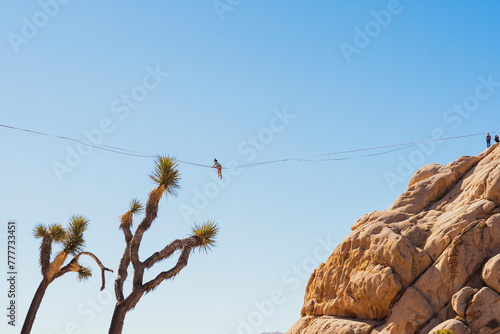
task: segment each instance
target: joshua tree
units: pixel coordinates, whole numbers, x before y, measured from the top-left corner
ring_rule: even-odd
[[[172,196],[176,196],[180,178],[176,163],[174,158],[158,156],[155,161],[156,166],[149,178],[158,186],[150,192],[146,205],[144,217],[133,234],[131,230],[134,215],[141,213],[144,209],[142,204],[137,199],[133,199],[130,204],[130,209],[120,217],[121,221],[120,228],[124,234],[126,245],[118,270],[118,275],[115,281],[115,294],[117,299],[109,330],[109,334],[121,334],[125,317],[128,311],[135,307],[144,294],[153,290],[165,280],[174,278],[187,264],[191,252],[197,248],[206,252],[215,245],[215,239],[219,227],[211,220],[200,226],[195,224],[189,237],[172,241],[160,251],[153,254],[142,262],[139,258],[139,249],[144,232],[148,230],[157,216],[159,202],[164,193]],[[180,252],[176,265],[166,271],[161,272],[153,279],[147,282],[143,282],[144,271],[173,255],[176,251]],[[123,287],[128,275],[128,268],[132,264],[133,269],[133,281],[132,290],[128,296],[124,297]]]
[[[66,230],[59,224],[55,224],[46,226],[41,224],[37,225],[33,231],[35,238],[41,238],[42,240],[40,247],[40,260],[41,271],[43,278],[34,296],[21,330],[21,334],[26,334],[30,333],[35,317],[48,285],[58,278],[69,272],[77,272],[79,280],[85,280],[92,276],[90,268],[81,265],[78,261],[82,255],[87,255],[93,258],[102,270],[102,284],[101,291],[105,286],[105,271],[112,271],[102,265],[101,261],[92,253],[83,251],[85,242],[83,234],[87,228],[89,223],[88,219],[82,216],[75,215],[70,218],[69,226]],[[64,248],[59,252],[51,262],[52,249],[53,243],[60,243]],[[65,266],[64,264],[71,254],[74,257]]]

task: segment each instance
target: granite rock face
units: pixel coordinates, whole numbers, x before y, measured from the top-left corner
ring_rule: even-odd
[[[451,329],[458,333],[500,333],[500,145],[495,144],[476,157],[467,156],[461,157],[447,166],[435,164],[425,166],[415,173],[407,188],[388,209],[370,213],[362,217],[352,226],[352,231],[334,251],[326,262],[320,265],[312,274],[307,286],[300,320],[285,334],[331,334],[432,333],[439,329]]]

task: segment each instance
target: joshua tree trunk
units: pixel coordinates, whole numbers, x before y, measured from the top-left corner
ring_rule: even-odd
[[[127,311],[127,309],[124,303],[119,301],[116,305],[112,318],[109,330],[109,334],[121,334],[122,332],[124,322]]]
[[[129,296],[125,299],[116,303],[111,322],[108,334],[121,334],[123,328],[125,317],[128,311],[135,307],[143,295],[144,293],[142,289],[139,291],[135,290],[131,292]]]
[[[46,279],[43,279],[40,284],[34,296],[29,309],[22,328],[21,330],[21,334],[30,334],[37,312],[49,283]]]

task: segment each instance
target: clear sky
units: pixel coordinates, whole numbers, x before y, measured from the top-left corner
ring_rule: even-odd
[[[248,1],[244,0],[192,1],[95,1],[59,0],[23,1],[5,0],[0,3],[0,124],[84,140],[89,136],[99,145],[108,145],[151,154],[175,155],[180,160],[210,165],[216,157],[222,165],[251,163],[489,132],[500,131],[500,4],[496,1],[366,1]],[[350,226],[363,214],[387,208],[405,188],[414,171],[426,163],[447,163],[463,155],[476,155],[486,148],[484,135],[417,145],[322,157],[352,160],[290,161],[227,171],[219,183],[215,170],[181,163],[182,187],[177,198],[161,199],[159,215],[140,247],[143,259],[173,240],[187,235],[193,223],[213,219],[221,226],[217,249],[208,254],[193,253],[187,266],[174,281],[165,281],[157,290],[144,297],[126,319],[124,333],[228,334],[285,331],[299,318],[308,277],[350,231]],[[0,213],[1,269],[6,274],[6,235],[8,219],[17,221],[18,328],[11,328],[2,314],[1,333],[18,333],[41,276],[38,264],[39,241],[33,238],[31,230],[38,223],[66,223],[72,214],[83,214],[92,221],[86,235],[87,249],[98,255],[105,265],[116,270],[125,246],[118,219],[134,196],[145,202],[153,185],[148,178],[154,160],[82,147],[71,142],[0,127],[1,150],[0,183],[2,202]],[[32,334],[106,333],[114,306],[113,293],[100,291],[100,272],[93,262],[86,260],[95,274],[88,282],[78,282],[71,273],[51,283],[40,307]],[[8,305],[6,280],[0,284],[1,305]],[[173,264],[167,261],[149,271],[148,278]],[[112,288],[114,276],[107,273],[107,286]]]

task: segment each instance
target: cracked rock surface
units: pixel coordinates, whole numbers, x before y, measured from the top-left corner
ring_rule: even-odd
[[[352,231],[334,251],[325,263],[321,264],[312,274],[307,286],[300,320],[285,334],[327,334],[432,333],[439,329],[451,329],[458,333],[500,333],[500,145],[495,144],[476,157],[464,156],[447,165],[432,164],[423,167],[415,173],[407,188],[388,209],[367,214],[354,223]]]

